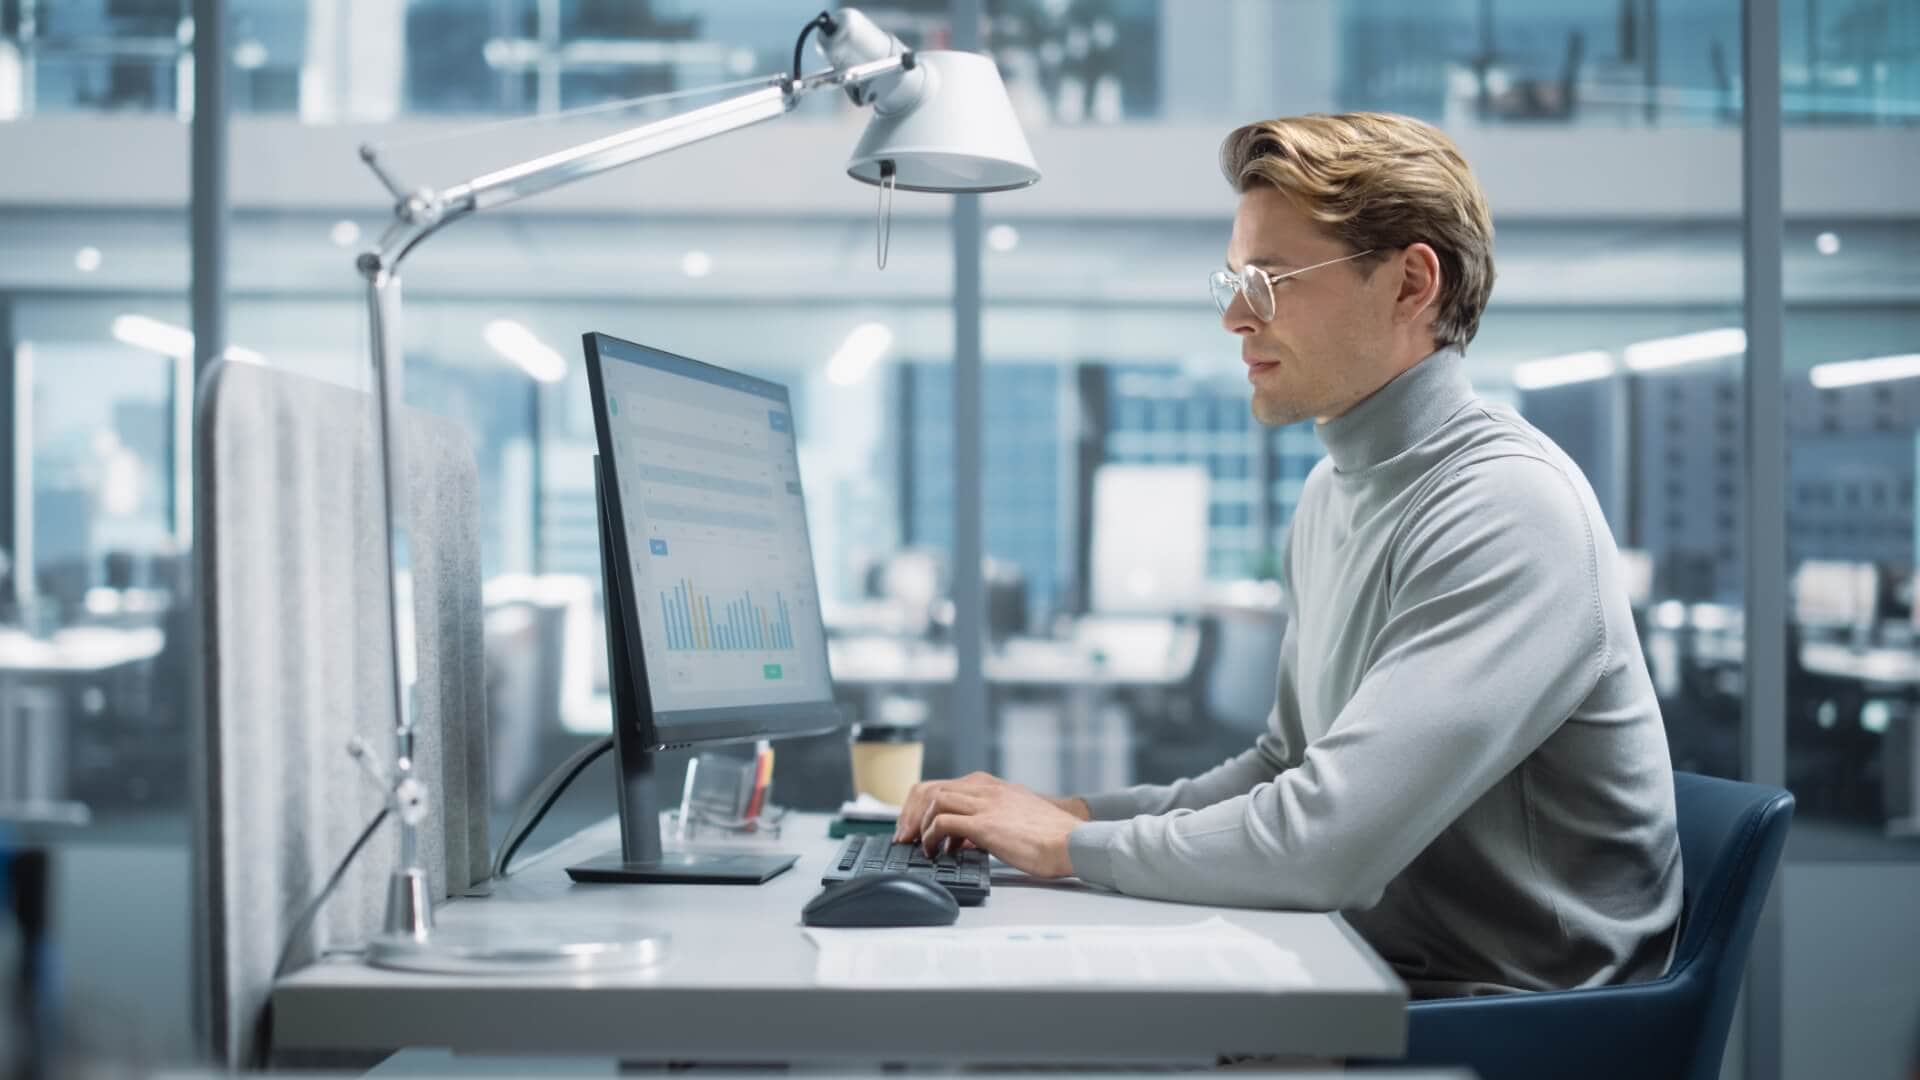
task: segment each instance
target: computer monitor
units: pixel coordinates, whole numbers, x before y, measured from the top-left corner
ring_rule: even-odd
[[[1632,608],[1637,611],[1643,610],[1651,604],[1654,589],[1655,563],[1652,554],[1645,549],[1619,548],[1618,553],[1618,563],[1623,585]]]
[[[660,848],[650,751],[664,748],[820,733],[839,727],[800,479],[791,405],[786,387],[603,334],[587,333],[584,342],[598,446],[597,471],[609,664],[622,799],[622,855],[568,869],[577,881],[763,881],[792,863],[792,856],[663,854]]]
[[[1091,545],[1091,610],[1105,614],[1165,614],[1196,609],[1203,600],[1206,580],[1209,485],[1207,469],[1197,466],[1108,464],[1095,472]]]
[[[1873,563],[1811,559],[1802,562],[1793,576],[1793,619],[1805,629],[1851,629],[1871,626],[1876,616],[1879,585],[1879,571]]]

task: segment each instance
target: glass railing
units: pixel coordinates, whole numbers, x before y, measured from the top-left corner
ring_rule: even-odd
[[[1736,0],[1574,0],[1548,6],[1474,0],[1324,0],[1283,6],[1252,0],[1176,4],[1168,0],[987,0],[981,40],[998,61],[1023,120],[1034,126],[1198,121],[1325,109],[1380,109],[1416,115],[1450,127],[1536,125],[1696,127],[1737,124],[1740,105],[1740,3]],[[236,112],[297,115],[309,123],[376,122],[404,115],[540,115],[784,70],[810,5],[787,0],[729,0],[728,4],[629,0],[410,0],[403,4],[359,4],[338,0],[232,0],[230,95]],[[0,0],[0,119],[65,112],[190,113],[192,20],[186,0]],[[1902,124],[1920,121],[1920,7],[1881,0],[1786,0],[1782,11],[1784,107],[1789,123]],[[943,0],[873,0],[862,9],[915,48],[945,47],[953,37]]]

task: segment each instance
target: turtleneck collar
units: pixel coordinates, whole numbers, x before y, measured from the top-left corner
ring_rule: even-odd
[[[1465,371],[1464,357],[1459,347],[1447,346],[1437,350],[1341,416],[1324,423],[1316,423],[1316,431],[1341,474],[1369,469],[1410,449],[1438,429],[1442,423],[1475,397]]]

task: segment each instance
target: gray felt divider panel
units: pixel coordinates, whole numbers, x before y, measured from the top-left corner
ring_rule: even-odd
[[[247,1062],[281,944],[292,921],[380,807],[383,797],[344,751],[357,732],[387,761],[394,751],[375,413],[370,396],[261,366],[221,363],[204,380],[199,403],[197,540],[206,710],[200,764],[205,773],[196,843],[202,1005],[216,1058],[234,1066]],[[487,877],[487,748],[476,462],[469,439],[457,423],[413,411],[402,413],[409,475],[418,775],[431,787],[433,813],[421,836],[436,897],[482,881]],[[395,863],[395,832],[390,820],[364,851],[322,913],[299,959],[361,944],[381,927],[387,875]]]

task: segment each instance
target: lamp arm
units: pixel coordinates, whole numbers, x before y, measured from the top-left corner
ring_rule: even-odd
[[[400,808],[398,866],[390,876],[384,933],[424,943],[432,930],[432,903],[419,852],[418,831],[426,816],[429,796],[414,772],[415,711],[405,672],[412,667],[413,641],[405,636],[397,581],[410,560],[404,448],[397,437],[400,409],[404,401],[399,263],[426,239],[461,218],[788,113],[806,93],[829,87],[862,87],[887,76],[913,72],[917,65],[910,51],[794,79],[785,75],[770,77],[765,85],[717,103],[655,121],[490,173],[439,192],[427,187],[408,191],[382,162],[371,144],[361,147],[361,158],[396,200],[393,220],[374,249],[359,255],[355,264],[366,284],[382,492],[381,512],[386,552],[386,620],[391,636],[395,747],[390,805]]]
[[[441,228],[471,214],[507,204],[701,141],[790,113],[804,95],[826,88],[859,87],[918,68],[914,54],[906,52],[793,79],[784,75],[770,76],[764,85],[734,97],[484,174],[440,191],[425,188],[408,191],[385,168],[373,146],[362,146],[361,157],[397,200],[394,220],[376,250],[361,256],[360,271],[369,278],[380,268],[392,272],[412,249]]]

